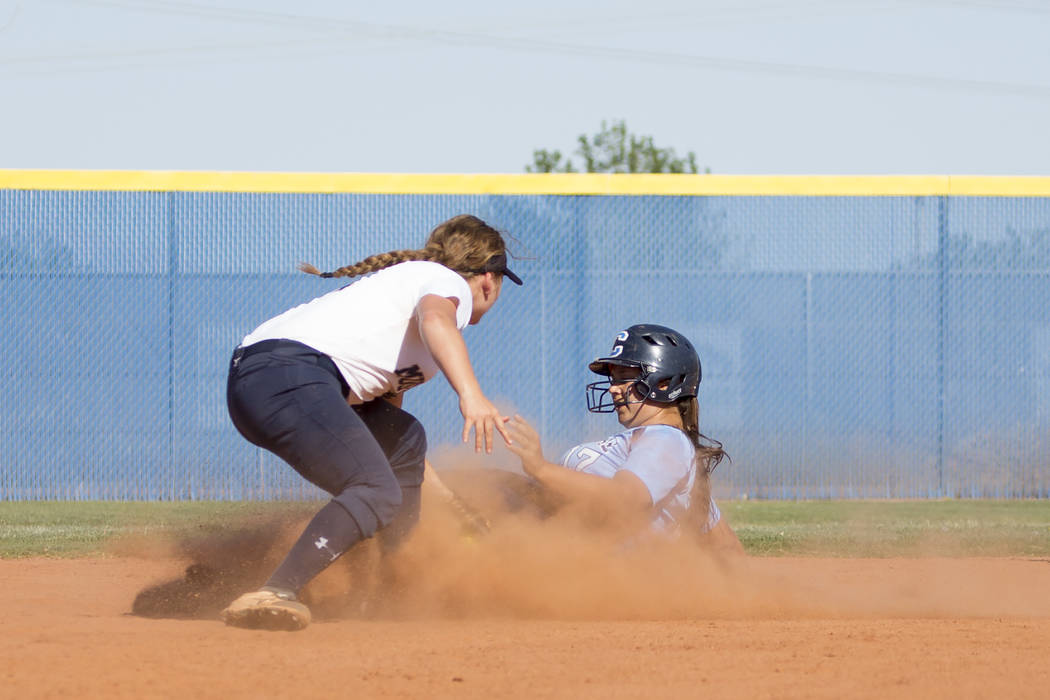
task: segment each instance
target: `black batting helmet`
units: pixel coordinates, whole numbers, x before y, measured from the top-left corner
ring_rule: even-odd
[[[601,375],[611,376],[610,365],[640,368],[641,373],[634,383],[641,402],[647,400],[669,403],[688,397],[696,397],[701,379],[701,368],[698,354],[688,339],[673,329],[655,324],[640,324],[629,327],[616,335],[612,349],[606,356],[595,359],[589,366],[591,371]],[[614,411],[615,406],[608,390],[612,382],[607,380],[587,384],[588,411],[601,413]]]

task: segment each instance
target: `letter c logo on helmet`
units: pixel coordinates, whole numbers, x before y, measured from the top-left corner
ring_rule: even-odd
[[[622,330],[615,336],[614,345],[607,358],[609,359],[619,357],[622,353],[624,349],[623,343],[629,339],[629,332],[626,330]]]

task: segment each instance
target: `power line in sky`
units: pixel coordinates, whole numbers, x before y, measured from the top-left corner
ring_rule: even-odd
[[[958,78],[918,74],[743,59],[583,44],[522,37],[373,23],[334,17],[320,17],[247,9],[202,5],[171,0],[78,0],[77,5],[89,4],[141,11],[153,14],[170,14],[243,22],[318,32],[337,38],[351,36],[384,42],[416,42],[468,48],[484,48],[507,51],[606,59],[626,62],[698,68],[721,71],[888,85],[1045,99],[1050,97],[1050,85]],[[242,48],[261,50],[293,48],[312,41],[311,49],[320,49],[314,40],[289,40],[145,50],[0,59],[0,76],[5,66],[32,71],[34,67],[50,72],[85,69],[85,62],[133,60],[137,62],[163,56],[169,59],[180,54]],[[974,6],[987,4],[974,0],[925,0],[925,4]],[[351,47],[335,46],[323,50],[325,54],[341,52]],[[97,69],[129,67],[112,65]]]

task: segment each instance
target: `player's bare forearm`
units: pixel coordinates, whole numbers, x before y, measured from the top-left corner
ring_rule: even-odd
[[[526,471],[546,489],[563,501],[589,506],[598,512],[615,513],[631,513],[644,514],[652,504],[648,491],[638,478],[628,472],[611,479],[570,469],[544,460],[540,463],[534,463]]]
[[[473,534],[481,534],[489,532],[491,528],[489,521],[480,513],[472,508],[444,483],[429,461],[424,459],[424,486],[432,490],[437,496],[440,502],[448,506],[466,530]]]
[[[515,415],[507,426],[514,442],[509,449],[521,458],[523,470],[541,484],[545,489],[563,501],[583,505],[600,513],[644,514],[652,504],[649,492],[643,482],[631,472],[625,471],[618,472],[612,479],[568,469],[548,461],[543,456],[539,435],[521,416]]]
[[[456,325],[456,305],[447,298],[427,294],[419,303],[417,310],[417,316],[421,338],[450,384],[461,398],[465,395],[482,394],[481,388],[472,369],[466,345],[461,334]]]
[[[471,431],[475,431],[475,450],[491,452],[494,433],[499,433],[508,444],[511,440],[503,425],[504,420],[499,411],[484,395],[471,365],[466,345],[456,323],[456,304],[450,299],[434,295],[426,295],[419,302],[416,314],[420,335],[437,364],[459,396],[461,412],[464,418],[463,441],[467,441]]]

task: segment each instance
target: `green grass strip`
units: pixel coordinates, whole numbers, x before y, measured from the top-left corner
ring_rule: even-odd
[[[828,556],[851,557],[930,556],[1050,556],[1050,500],[916,500],[911,501],[737,501],[725,503],[722,508],[747,550],[754,555]]]
[[[231,525],[253,518],[287,514],[291,517],[305,516],[319,509],[319,502],[191,502],[103,502],[30,501],[26,502],[0,502],[0,559],[37,556],[60,557],[95,556],[107,553],[107,545],[121,537],[147,537],[162,534],[176,535],[197,532],[219,531]]]
[[[761,556],[824,556],[853,557],[926,556],[1050,556],[1050,500],[922,500],[913,501],[725,501],[720,506],[749,553]],[[109,546],[120,538],[216,532],[252,518],[286,515],[290,518],[307,517],[321,505],[315,502],[0,502],[0,558],[40,556],[65,557],[106,555]]]

